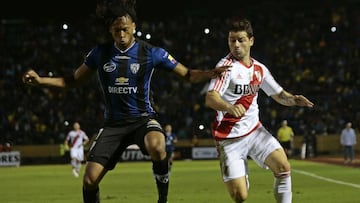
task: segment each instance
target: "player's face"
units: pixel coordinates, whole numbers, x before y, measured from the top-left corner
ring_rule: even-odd
[[[122,16],[122,17],[117,18],[110,27],[110,32],[118,48],[122,50],[129,48],[134,41],[135,39],[133,35],[134,32],[136,27],[135,24],[130,17],[126,16]]]
[[[73,124],[74,131],[75,130],[79,130],[80,128],[80,124],[76,122]]]
[[[172,131],[172,127],[170,125],[166,125],[165,128],[166,133],[167,132],[171,132]]]
[[[254,40],[254,39],[252,36],[250,39],[245,31],[241,31],[235,32],[230,31],[228,37],[228,44],[230,51],[233,56],[239,60],[243,60],[250,57],[250,49],[253,44]]]

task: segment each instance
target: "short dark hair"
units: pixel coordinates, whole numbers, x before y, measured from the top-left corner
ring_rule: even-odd
[[[241,31],[245,31],[250,39],[252,37],[254,36],[253,29],[251,23],[248,19],[235,19],[231,21],[228,30],[229,32],[232,31],[236,32]]]
[[[132,19],[135,23],[137,19],[136,14],[136,8],[135,10],[136,4],[136,0],[98,0],[96,10],[96,16],[104,21],[107,26],[109,26],[119,17],[124,16],[128,16]]]

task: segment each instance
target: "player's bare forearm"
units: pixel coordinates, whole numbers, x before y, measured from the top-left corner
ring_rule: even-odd
[[[55,78],[47,77],[43,77],[42,76],[40,85],[45,86],[51,86],[55,87],[66,88],[67,86],[64,78],[60,77]]]
[[[215,91],[211,91],[207,93],[205,100],[205,104],[206,106],[218,111],[221,111],[226,112],[230,114],[235,117],[240,117],[244,115],[246,111],[244,107],[240,104],[238,104],[234,105],[222,99],[220,95]]]
[[[23,82],[26,84],[36,86],[48,86],[61,87],[65,87],[65,83],[64,78],[60,78],[44,77],[39,76],[34,70],[30,70],[26,72],[23,77]]]
[[[223,72],[227,71],[230,67],[231,66],[219,66],[221,67],[217,67],[211,70],[199,70],[195,69],[189,70],[188,75],[189,73],[188,78],[190,82],[195,83],[206,81],[212,78],[220,77],[223,73]]]
[[[25,73],[23,77],[23,82],[26,84],[36,86],[48,86],[62,88],[72,88],[80,86],[83,83],[87,81],[92,76],[95,71],[90,69],[84,64],[82,64],[73,74],[66,77],[42,77],[37,74],[34,70],[30,70]]]
[[[190,69],[179,63],[178,63],[178,65],[174,68],[174,72],[178,75],[190,82],[193,83],[198,83],[206,81],[212,78],[219,77],[221,76],[223,72],[227,71],[230,67],[231,66],[223,66],[215,68],[211,70]]]
[[[62,77],[54,77],[56,78],[48,77],[43,77],[30,75],[32,74],[28,72],[29,73],[25,74],[24,79],[23,78],[24,83],[29,85],[36,86],[48,86],[62,88],[66,88],[70,86],[70,85],[66,83],[66,79]]]
[[[283,90],[284,91],[282,91],[278,94],[277,95],[273,95],[272,98],[277,102],[283,105],[288,106],[294,106],[296,105],[295,101],[294,97],[295,99],[294,95],[291,94]]]
[[[213,77],[213,73],[209,71],[206,71],[194,69],[193,70],[189,70],[188,74],[186,78],[192,83],[197,83],[202,82],[208,80]]]
[[[302,106],[313,107],[314,104],[312,102],[302,95],[294,95],[284,90],[283,91],[276,95],[273,95],[272,98],[279,103],[286,106]]]
[[[215,110],[222,111],[226,111],[230,108],[231,104],[222,100],[219,94],[215,91],[211,91],[207,93],[205,100],[205,104],[206,106]]]

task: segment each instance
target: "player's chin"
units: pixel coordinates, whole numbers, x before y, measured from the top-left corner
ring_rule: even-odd
[[[118,48],[126,48],[130,45],[130,41],[126,40],[119,40],[118,42],[118,46],[121,46]]]
[[[244,58],[244,54],[239,50],[236,50],[232,52],[233,56],[238,59],[241,60]]]

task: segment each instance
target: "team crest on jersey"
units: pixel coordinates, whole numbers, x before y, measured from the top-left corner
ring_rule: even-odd
[[[257,80],[257,81],[261,81],[262,77],[260,72],[259,71],[255,71],[254,74]]]
[[[103,68],[105,72],[111,72],[115,70],[116,68],[116,64],[112,63],[113,62],[109,62],[105,64],[104,64]]]
[[[131,65],[130,63],[130,69],[133,74],[136,74],[140,68],[140,64],[136,63],[132,63]]]

